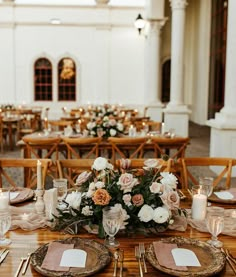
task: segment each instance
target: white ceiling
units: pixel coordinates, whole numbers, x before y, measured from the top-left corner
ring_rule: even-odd
[[[44,4],[53,5],[51,4],[60,5],[94,5],[96,4],[95,0],[15,0],[15,3],[22,4]],[[109,5],[116,6],[144,6],[146,1],[147,0],[110,0]]]

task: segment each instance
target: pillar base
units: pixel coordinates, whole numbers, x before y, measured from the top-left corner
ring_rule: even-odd
[[[206,122],[206,126],[207,125],[211,127],[210,142],[210,157],[224,157],[235,158],[236,156],[236,147],[235,149],[236,141],[236,119],[234,119],[230,116],[226,116],[221,113],[217,113],[215,119],[211,119]],[[233,166],[232,173],[232,177],[236,177],[236,168],[234,167]],[[214,170],[213,171],[217,172],[217,170],[212,169]]]
[[[165,131],[166,130],[167,131],[170,129],[175,129],[175,132],[177,136],[188,137],[189,135],[189,114],[192,112],[184,105],[180,105],[182,106],[172,107],[171,108],[167,106],[167,108],[163,110],[164,114]]]

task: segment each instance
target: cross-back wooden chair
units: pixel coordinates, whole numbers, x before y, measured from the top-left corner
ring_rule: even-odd
[[[196,176],[196,174],[194,174],[194,168],[198,168],[198,170],[205,167],[209,168],[209,172],[212,172],[212,177],[214,178],[213,185],[215,187],[220,184],[220,185],[224,185],[225,188],[229,188],[231,179],[232,166],[236,164],[235,160],[231,158],[215,157],[186,157],[181,159],[182,164],[183,184],[184,188],[188,188],[192,185],[197,185],[199,184],[199,180],[198,180],[200,176]],[[211,171],[212,168],[215,171]]]
[[[144,162],[149,159],[140,158],[142,159],[130,159],[129,158],[130,162],[128,169],[136,169],[145,167],[145,166]],[[157,161],[160,166],[159,170],[162,171],[171,172],[171,167],[172,161],[170,159],[166,161],[162,159],[153,159]],[[117,159],[115,162],[115,168],[120,169],[122,169],[122,165],[124,161],[121,159]]]
[[[144,151],[144,147],[147,141],[147,138],[143,137],[127,137],[129,138],[123,137],[122,138],[116,137],[110,137],[109,136],[108,141],[111,145],[112,152],[112,156],[111,160],[113,164],[115,164],[115,160],[121,158],[127,158],[131,159],[138,158],[143,158]]]
[[[165,155],[167,155],[172,159],[176,159],[185,157],[185,152],[187,147],[190,142],[190,138],[186,137],[165,138],[159,137],[151,137],[151,143],[153,144],[154,156],[156,158],[161,157]]]
[[[4,182],[4,181],[12,187],[16,188],[17,187],[22,187],[32,188],[36,186],[37,182],[37,165],[38,159],[25,159],[21,158],[15,159],[9,159],[3,158],[5,159],[0,159],[0,187],[2,187]],[[42,178],[43,186],[44,188],[45,180],[47,175],[48,169],[51,163],[51,159],[40,159],[42,167]],[[15,176],[20,174],[22,173],[22,178],[23,184],[18,183],[20,179],[19,176],[16,179]]]
[[[99,156],[99,145],[101,142],[102,138],[100,137],[85,137],[73,138],[65,137],[62,139],[67,149],[67,158],[69,159],[76,158],[74,159],[79,159],[83,158],[84,159],[95,158]]]
[[[52,164],[51,164],[49,169],[47,170],[49,171],[52,178],[53,178],[57,177],[56,160],[60,159],[59,158],[59,143],[61,142],[61,138],[57,137],[41,137],[41,138],[30,136],[26,136],[22,138],[22,139],[25,144],[25,150],[24,148],[25,153],[24,156],[28,158],[34,158],[39,159],[43,158],[46,159],[50,159],[52,160]]]
[[[45,158],[52,158],[53,155],[55,155],[55,160],[59,159],[59,155],[58,146],[61,141],[61,138],[57,137],[42,137],[26,136],[22,138],[22,139],[25,144],[25,150],[27,152],[26,156],[29,158],[38,158],[36,159]]]
[[[18,141],[19,140],[24,136],[32,133],[37,131],[38,129],[38,116],[37,114],[29,113],[27,114],[22,115],[22,118],[19,123],[18,137]]]
[[[94,159],[68,159],[64,160],[58,160],[57,162],[57,166],[59,178],[65,178],[67,179],[70,186],[70,187],[74,187],[75,185],[76,180],[79,174],[85,171],[90,171],[92,166],[94,162]]]

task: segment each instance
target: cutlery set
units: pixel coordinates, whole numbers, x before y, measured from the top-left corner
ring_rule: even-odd
[[[144,272],[145,273],[147,273],[147,268],[145,258],[145,248],[144,243],[139,243],[139,246],[135,246],[135,256],[138,261],[139,267],[139,269],[140,277],[143,277],[143,271],[142,264],[143,262]]]
[[[225,256],[228,263],[232,269],[236,277],[236,260],[233,256],[229,251],[228,249],[221,248],[222,254],[223,252]]]
[[[17,270],[14,276],[14,277],[18,277],[20,273],[22,267],[23,265],[22,273],[21,271],[22,275],[25,275],[26,272],[30,261],[31,255],[31,253],[28,253],[27,257],[21,257],[21,260]]]
[[[0,265],[1,265],[3,261],[4,261],[7,256],[9,252],[10,251],[6,248],[2,249],[0,251]]]
[[[121,250],[119,249],[115,251],[114,256],[115,261],[114,262],[114,266],[113,277],[116,277],[117,275],[118,262],[120,264],[119,277],[122,277],[123,275],[123,266],[124,254],[124,250]]]

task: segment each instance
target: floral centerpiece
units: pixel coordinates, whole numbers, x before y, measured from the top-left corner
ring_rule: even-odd
[[[106,116],[105,116],[101,119],[100,119],[88,122],[87,126],[87,130],[88,130],[90,135],[95,137],[99,136],[104,137],[112,137],[117,136],[123,134],[124,128],[123,124],[120,122],[119,122],[112,117]]]
[[[164,172],[160,172],[160,168],[158,164],[158,160],[152,159],[146,160],[143,168],[130,170],[129,167],[130,160],[122,160],[122,165],[120,170],[114,170],[112,165],[104,158],[100,157],[94,160],[91,172],[84,172],[79,175],[76,182],[78,190],[68,195],[65,201],[68,205],[67,210],[59,211],[59,215],[56,218],[56,223],[55,227],[57,230],[64,229],[75,222],[81,222],[82,225],[91,226],[98,225],[99,234],[102,236],[102,211],[104,207],[109,206],[121,211],[122,217],[121,229],[130,232],[137,230],[146,230],[151,229],[159,232],[165,230],[173,221],[173,215],[182,213],[179,207],[180,199],[176,191],[177,179],[172,173]]]

